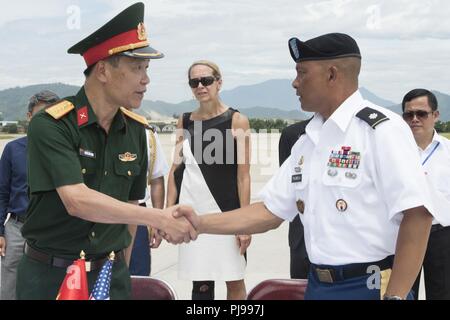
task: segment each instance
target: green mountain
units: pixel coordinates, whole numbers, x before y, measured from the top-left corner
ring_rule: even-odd
[[[60,83],[53,83],[51,84],[42,84],[23,87],[16,87],[0,91],[0,112],[2,113],[2,117],[6,120],[21,120],[26,118],[26,115],[29,98],[34,94],[42,90],[50,90],[62,97],[73,95],[79,90],[79,87]]]
[[[237,87],[231,90],[226,90],[221,93],[222,100],[227,104],[239,110],[244,114],[251,118],[263,118],[268,119],[272,118],[291,119],[307,119],[309,115],[301,111],[298,99],[293,93],[293,90],[290,86],[290,81],[281,79],[279,80],[269,80],[257,85]],[[79,86],[68,85],[60,83],[52,83],[12,88],[0,91],[0,108],[1,116],[6,120],[18,120],[25,119],[29,97],[41,90],[47,89],[53,91],[62,97],[73,95],[79,90]],[[159,101],[144,100],[142,106],[137,112],[145,115],[149,115],[151,111],[164,116],[169,117],[193,110],[197,107],[197,102],[193,100],[185,101],[176,104]],[[365,88],[361,88],[361,92],[364,98],[382,106],[387,107],[397,113],[401,113],[401,107],[390,101],[381,98],[375,95]],[[439,103],[439,107],[441,115],[441,121],[450,121],[450,95],[435,91],[433,91],[436,95]],[[288,92],[292,93],[286,98],[286,96]],[[279,100],[274,97],[281,97]]]

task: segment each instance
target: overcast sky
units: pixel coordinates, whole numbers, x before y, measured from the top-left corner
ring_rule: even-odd
[[[416,87],[424,87],[450,94],[450,2],[445,0],[343,0],[321,1],[291,0],[143,0],[146,5],[145,23],[151,44],[166,55],[164,59],[151,61],[149,72],[151,83],[145,99],[175,102],[191,99],[192,95],[186,83],[186,72],[191,62],[203,58],[213,60],[221,67],[224,78],[224,89],[231,89],[237,86],[253,84],[272,79],[293,79],[295,75],[294,64],[289,55],[287,41],[292,35],[304,40],[329,32],[346,32],[357,40],[363,56],[363,68],[359,83],[381,97],[399,102],[406,91]],[[83,83],[84,61],[81,56],[67,54],[67,48],[88,35],[135,1],[111,0],[0,0],[0,36],[2,47],[0,51],[0,89],[41,83],[58,82],[79,85]]]

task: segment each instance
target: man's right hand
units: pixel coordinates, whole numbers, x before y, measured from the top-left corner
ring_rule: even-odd
[[[198,234],[196,230],[194,225],[187,219],[183,217],[179,218],[175,218],[177,210],[181,207],[178,205],[167,208],[163,210],[165,214],[165,219],[162,227],[160,231],[160,235],[167,241],[173,244],[178,244],[183,242],[187,243],[197,238]]]
[[[4,236],[0,236],[0,256],[4,257],[6,253],[6,240]]]
[[[176,218],[184,217],[186,219],[191,223],[194,228],[198,231],[200,220],[198,216],[192,207],[184,205],[179,205],[177,209],[173,212],[173,216]]]

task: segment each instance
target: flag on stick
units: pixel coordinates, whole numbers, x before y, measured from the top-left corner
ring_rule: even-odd
[[[102,267],[97,278],[93,289],[89,298],[91,300],[110,300],[110,289],[112,270],[114,260],[115,256],[114,252],[111,252],[107,260]]]
[[[86,270],[85,261],[85,254],[82,250],[80,254],[80,259],[75,260],[72,265],[69,266],[66,271],[66,275],[60,287],[56,300],[88,300],[88,286]]]

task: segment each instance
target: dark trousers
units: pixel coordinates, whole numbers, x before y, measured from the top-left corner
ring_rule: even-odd
[[[16,290],[18,300],[55,300],[66,274],[66,268],[53,267],[53,266],[39,262],[25,255],[23,255],[18,267],[17,275]],[[114,263],[111,278],[110,296],[111,300],[123,300],[130,299],[131,295],[131,287],[130,276],[126,264],[123,259]],[[89,295],[93,288],[101,268],[87,273],[88,287]]]
[[[382,300],[381,294],[385,291],[385,287],[389,281],[389,269],[383,268],[378,277],[372,272],[363,273],[358,272],[358,275],[350,276],[348,271],[356,269],[366,269],[370,263],[353,264],[338,266],[323,265],[319,266],[312,264],[309,272],[307,289],[305,293],[305,300]],[[319,271],[325,269],[334,271],[327,277],[323,277],[321,282]],[[414,299],[411,291],[407,296],[408,301]],[[330,278],[334,279],[330,282],[325,280]],[[393,260],[393,255],[391,259]]]
[[[424,260],[423,267],[426,298],[428,300],[450,300],[450,227],[440,227],[432,227]],[[414,294],[414,298],[418,299],[420,277],[420,273],[414,284],[413,288]]]
[[[129,269],[131,275],[145,276],[149,276],[151,272],[151,256],[149,244],[149,236],[147,226],[138,226],[137,229],[133,247],[131,256]]]
[[[136,232],[135,238],[131,255],[130,262],[129,270],[131,275],[144,276],[149,276],[151,273],[151,249],[149,245],[149,236],[147,226],[138,226]],[[139,205],[145,207],[146,207],[145,202]]]

